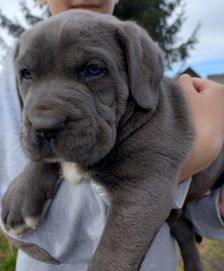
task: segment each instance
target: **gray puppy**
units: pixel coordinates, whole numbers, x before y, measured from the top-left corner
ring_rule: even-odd
[[[20,233],[38,224],[45,201],[53,195],[59,174],[58,163],[63,165],[63,170],[65,177],[78,181],[84,177],[92,178],[106,189],[111,202],[106,226],[99,244],[89,267],[90,271],[131,271],[138,270],[146,252],[157,231],[167,218],[173,206],[175,192],[182,163],[187,157],[192,146],[194,133],[188,108],[182,92],[175,83],[163,78],[163,59],[161,51],[144,30],[131,22],[122,22],[110,15],[101,15],[90,12],[68,11],[38,24],[23,34],[15,54],[18,87],[21,100],[23,122],[21,130],[21,140],[24,149],[31,162],[10,186],[4,198],[2,217],[6,227]],[[204,184],[201,192],[208,190]]]

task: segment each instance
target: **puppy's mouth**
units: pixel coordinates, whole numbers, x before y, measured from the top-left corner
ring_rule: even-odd
[[[57,144],[57,136],[59,135],[53,135],[55,134],[49,135],[51,136],[41,133],[39,134],[37,134],[36,137],[37,144],[40,151],[46,148],[48,148],[48,149],[53,151],[53,150]]]
[[[68,129],[66,121],[59,118],[54,117],[50,116],[51,117],[33,117],[32,119],[26,118],[25,124],[22,130],[21,137],[24,148],[29,157],[33,160],[38,161],[46,158],[48,159],[55,158],[55,154],[54,149],[58,144],[58,140],[63,132]]]
[[[56,161],[60,161],[60,157],[55,153],[56,146],[58,145],[57,141],[57,137],[51,137],[41,134],[29,134],[29,136],[24,139],[23,142],[23,146],[26,153],[30,159],[37,162],[43,160],[49,161],[54,160],[56,163]]]
[[[85,164],[93,164],[101,159],[110,151],[114,144],[116,137],[116,129],[115,122],[103,118],[91,111],[85,110],[73,110],[64,112],[64,114],[59,114],[53,111],[32,111],[36,113],[28,114],[29,110],[25,111],[22,129],[21,132],[21,141],[28,158],[34,161],[39,161],[43,160],[48,161],[60,161],[73,162]]]
[[[51,126],[47,125],[45,120],[45,125],[37,128],[27,124],[22,131],[22,143],[26,153],[31,160],[37,161],[44,160],[65,161],[76,162],[84,159],[87,154],[93,147],[95,143],[96,137],[94,130],[93,122],[81,119],[76,121],[68,121],[68,123],[63,123],[63,125],[59,125],[58,122],[54,122],[54,126],[52,126],[53,120],[49,121]]]

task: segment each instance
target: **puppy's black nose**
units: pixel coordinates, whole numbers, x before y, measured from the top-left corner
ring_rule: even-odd
[[[57,137],[60,132],[64,129],[64,121],[58,117],[54,116],[47,116],[43,117],[36,117],[32,119],[32,125],[33,127],[36,131],[38,136],[40,136],[45,139],[53,139]]]

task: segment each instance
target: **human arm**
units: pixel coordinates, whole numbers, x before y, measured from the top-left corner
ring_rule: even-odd
[[[224,85],[208,80],[197,78],[192,78],[188,75],[184,75],[179,78],[179,81],[188,100],[196,132],[196,138],[193,149],[189,158],[184,165],[181,174],[181,180],[182,180],[189,176],[201,171],[210,165],[216,158],[223,147],[224,131],[224,123],[223,119],[224,115]],[[211,193],[187,205],[186,211],[186,215],[194,225],[195,228],[201,235],[216,239],[224,238],[224,224],[221,216],[224,216],[224,186],[219,189],[216,189]]]
[[[223,119],[224,115],[224,85],[208,80],[197,78],[192,78],[188,75],[184,74],[179,78],[179,82],[185,94],[189,104],[194,126],[195,126],[196,136],[192,151],[188,159],[183,166],[181,173],[180,180],[183,180],[201,171],[209,166],[215,159],[223,146],[224,138],[224,123]]]

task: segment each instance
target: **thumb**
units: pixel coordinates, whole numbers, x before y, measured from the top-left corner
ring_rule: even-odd
[[[194,86],[197,90],[199,92],[201,92],[205,90],[206,88],[206,84],[207,80],[200,78],[198,78],[194,77],[193,79],[192,77],[192,82]]]
[[[186,74],[181,75],[178,79],[178,81],[181,87],[184,92],[188,97],[190,99],[194,99],[194,97],[198,95],[198,92],[195,86],[194,85],[192,78],[192,77]]]

